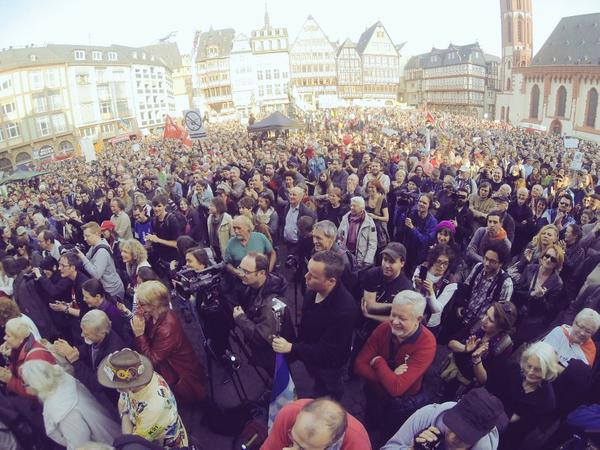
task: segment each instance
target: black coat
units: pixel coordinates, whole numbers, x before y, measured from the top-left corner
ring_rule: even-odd
[[[36,325],[42,337],[53,341],[60,334],[52,319],[51,311],[46,301],[41,298],[36,287],[36,282],[32,279],[25,278],[23,272],[16,276],[14,283],[14,298],[21,311],[30,318]]]
[[[119,335],[113,329],[97,347],[94,359],[92,356],[92,346],[85,344],[78,346],[79,354],[79,359],[72,364],[74,369],[74,376],[87,387],[92,394],[99,400],[109,400],[103,403],[113,405],[109,410],[115,409],[120,394],[115,389],[105,388],[98,382],[97,369],[103,359],[110,354],[126,347],[126,345]]]
[[[291,356],[303,361],[307,368],[332,369],[341,368],[349,361],[353,330],[358,311],[356,304],[351,295],[341,283],[333,289],[328,296],[319,303],[315,302],[317,292],[308,290],[304,297],[302,316],[302,321],[298,329],[298,337],[292,348]]]

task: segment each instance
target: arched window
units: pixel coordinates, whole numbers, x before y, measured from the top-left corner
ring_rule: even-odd
[[[557,91],[556,100],[556,111],[555,115],[558,117],[565,117],[567,92],[565,87],[561,85]]]
[[[501,120],[505,120],[505,108],[503,105],[501,108]]]
[[[587,100],[585,120],[584,124],[588,127],[595,128],[596,117],[597,113],[598,101],[598,92],[594,87],[588,91]]]
[[[520,18],[517,22],[517,42],[523,43],[522,42],[524,41],[523,28],[523,20],[521,19]]]
[[[512,20],[509,16],[506,21],[507,43],[512,43],[513,39],[512,34]]]
[[[511,77],[507,78],[506,83],[506,90],[509,91],[511,90],[511,78],[509,78]]]
[[[537,84],[535,85],[534,85],[531,91],[530,98],[530,110],[529,117],[534,119],[538,119],[539,111],[539,104],[540,90]]]

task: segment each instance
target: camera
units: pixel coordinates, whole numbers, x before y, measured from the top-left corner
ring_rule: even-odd
[[[225,349],[225,353],[222,357],[223,361],[227,363],[233,370],[239,370],[241,366],[241,363],[238,357],[234,354],[232,352],[230,349]]]
[[[297,269],[299,266],[299,257],[296,255],[288,255],[284,263],[286,269]]]
[[[409,206],[413,204],[414,203],[414,199],[408,192],[402,191],[397,195],[397,199],[396,201],[398,205],[402,205]]]
[[[199,272],[189,268],[185,267],[176,273],[173,279],[177,282],[176,285],[178,290],[183,294],[187,296],[196,293],[202,288],[207,292],[218,288],[220,291],[220,287],[222,280],[222,271],[225,266],[224,262],[209,267]]]
[[[429,442],[422,442],[424,443],[415,442],[414,449],[415,450],[434,450],[440,447],[442,443],[441,435],[437,432],[436,432],[431,431],[438,437],[435,441]]]

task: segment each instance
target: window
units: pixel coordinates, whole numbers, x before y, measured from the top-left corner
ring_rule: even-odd
[[[137,59],[138,56],[136,51],[135,51],[132,53],[133,59]]]
[[[31,86],[30,86],[32,90],[42,89],[43,87],[43,81],[42,72],[40,71],[33,71],[31,72],[30,73],[30,82]]]
[[[37,118],[36,119],[36,126],[38,134],[38,136],[46,136],[50,134],[50,125],[48,117],[39,117]]]
[[[50,110],[57,110],[62,108],[63,106],[62,97],[60,93],[50,93],[48,97],[48,101]]]
[[[76,83],[79,85],[85,85],[89,84],[89,75],[84,73],[80,73],[82,74],[77,74],[75,75],[76,79]]]
[[[534,119],[538,119],[539,111],[539,104],[540,90],[537,84],[533,86],[530,96],[530,110],[529,117]]]
[[[96,61],[98,61],[102,60],[102,52],[98,51],[92,51],[92,59]]]
[[[0,108],[0,114],[7,114],[11,113],[15,111],[15,104],[13,103],[9,103],[2,105]]]
[[[8,123],[6,127],[6,132],[9,139],[11,138],[15,138],[20,136],[20,130],[18,124],[14,123]]]
[[[103,83],[107,82],[106,75],[106,69],[96,69],[95,74],[96,72],[96,82],[99,83]]]
[[[506,21],[506,25],[507,41],[508,43],[512,43],[513,39],[512,36],[512,20],[509,16]]]
[[[270,78],[271,80],[271,71],[272,70],[269,69],[265,70],[265,79],[269,80]]]
[[[261,84],[261,87],[260,85],[258,89],[259,95],[260,97],[264,96],[264,88]]]
[[[111,61],[117,61],[117,53],[115,52],[108,52],[108,60]]]
[[[67,125],[66,127],[66,122],[64,114],[56,114],[52,115],[52,125],[55,133],[58,133],[66,131]]]
[[[558,90],[557,89],[556,104],[556,116],[560,117],[564,117],[565,116],[566,106],[566,100],[567,94],[566,89],[564,86],[560,86]]]
[[[101,125],[101,129],[102,133],[109,133],[113,131],[114,129],[114,125],[111,123],[107,123],[109,124],[103,124]]]
[[[74,52],[74,56],[75,60],[85,60],[85,51],[81,50],[75,50]]]
[[[31,54],[30,57],[30,61],[34,62],[37,61],[37,56],[35,54]]]
[[[94,128],[92,127],[88,127],[86,128],[82,128],[81,131],[84,137],[91,137],[95,134],[94,132]]]
[[[33,109],[34,113],[41,113],[45,112],[47,108],[46,105],[46,97],[42,96],[36,96],[32,98],[33,105]]]
[[[268,95],[272,95],[272,84],[271,86],[270,84],[266,86],[266,94]]]
[[[10,79],[7,79],[0,81],[0,91],[8,89],[11,87],[12,87],[12,80]]]
[[[594,87],[588,91],[586,109],[585,121],[584,123],[586,127],[595,128],[596,117],[597,113],[598,99],[598,92]]]
[[[263,78],[263,72],[262,70],[258,70],[257,73],[257,78],[258,80],[262,80]]]
[[[100,112],[103,114],[110,114],[111,112],[111,106],[110,102],[101,102],[100,105]]]
[[[0,127],[0,141],[1,143],[4,139],[4,133],[3,128]]]
[[[517,22],[517,41],[521,43],[524,42],[524,38],[523,21],[524,20],[520,19]]]
[[[279,69],[273,69],[273,78],[275,79],[279,79],[280,76]]]

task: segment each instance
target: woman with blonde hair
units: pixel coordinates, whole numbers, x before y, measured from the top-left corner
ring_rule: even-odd
[[[558,243],[559,239],[559,231],[557,227],[551,223],[547,225],[543,226],[526,247],[519,259],[508,269],[508,272],[515,282],[518,282],[527,265],[539,263],[539,259],[540,257],[548,246]]]
[[[41,360],[27,361],[22,366],[20,372],[29,394],[37,396],[43,405],[44,424],[47,436],[55,442],[71,450],[77,449],[87,442],[92,441],[111,444],[115,438],[121,435],[120,426],[111,418],[109,414],[82,384],[64,371],[62,367]]]
[[[136,286],[138,269],[142,267],[152,267],[148,261],[148,254],[146,248],[136,239],[128,239],[120,242],[120,246],[121,256],[125,265],[130,288],[134,288]]]
[[[523,342],[530,342],[540,337],[561,309],[560,300],[563,288],[563,282],[559,275],[564,261],[564,252],[560,244],[554,243],[542,250],[538,263],[531,263],[525,268],[520,279],[516,284],[512,299],[519,309],[519,315],[520,319],[514,339],[517,345]]]
[[[131,321],[131,325],[135,338],[136,349],[150,360],[155,370],[162,376],[172,389],[178,402],[189,404],[203,400],[206,395],[206,372],[185,333],[178,317],[170,308],[170,297],[168,288],[159,281],[147,281],[137,286],[136,295],[138,306],[136,314]]]

